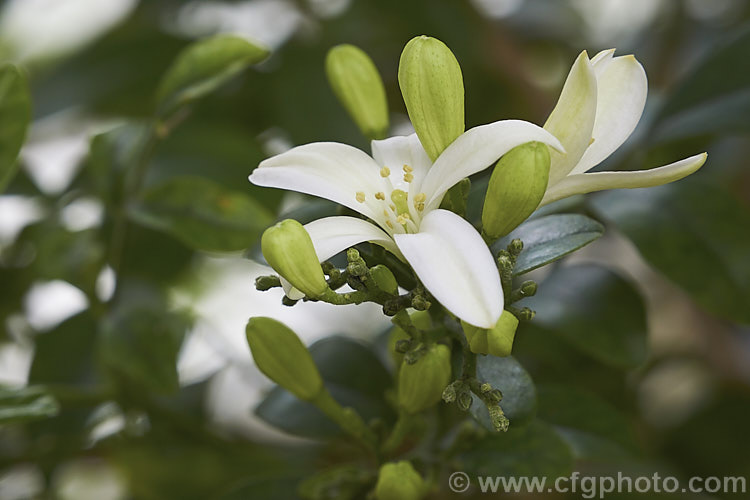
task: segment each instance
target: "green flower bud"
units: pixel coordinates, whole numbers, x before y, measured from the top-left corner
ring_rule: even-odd
[[[246,336],[253,357],[260,371],[273,381],[291,392],[301,399],[306,400],[313,400],[323,389],[323,382],[318,370],[309,352],[294,332],[283,324],[273,319],[265,317],[250,318],[246,328]]]
[[[496,239],[509,233],[525,220],[535,211],[542,199],[547,187],[550,165],[550,156],[548,148],[544,143],[532,142],[514,148],[499,160],[492,173],[486,195],[482,215],[483,232],[491,238]]]
[[[425,484],[422,478],[408,461],[399,461],[399,462],[383,464],[380,469],[375,489],[375,496],[377,500],[420,500],[426,492]]]
[[[398,379],[398,397],[399,405],[408,413],[417,413],[435,404],[440,401],[444,390],[449,383],[451,376],[450,349],[444,345],[433,345],[413,364],[408,364],[405,359],[401,366]]]
[[[370,269],[370,274],[374,281],[378,289],[385,293],[392,295],[398,295],[398,284],[396,279],[390,269],[383,265],[377,265]]]
[[[454,55],[444,43],[432,37],[418,36],[407,43],[401,55],[398,73],[398,80],[409,116],[421,143],[430,157],[434,161],[446,147],[464,132],[464,90],[461,69]]]
[[[385,89],[379,73],[370,57],[363,51],[356,46],[345,44],[332,48],[328,53],[325,64],[327,77],[336,96],[355,122],[362,133],[369,139],[382,139],[386,137],[389,126],[388,110]]]
[[[311,298],[317,298],[329,289],[310,236],[300,223],[292,219],[287,219],[265,230],[261,239],[261,249],[266,260],[271,267],[296,288]]]
[[[519,321],[512,313],[504,310],[494,327],[490,329],[479,328],[464,322],[462,322],[463,329],[472,352],[480,354],[489,354],[500,357],[508,356],[511,354],[514,337]]]
[[[408,333],[399,327],[395,327],[390,331],[389,342],[389,351],[396,366],[400,367],[403,360],[404,353],[411,348],[411,338]],[[421,311],[417,311],[410,315],[411,323],[418,329],[424,331],[428,330],[432,328],[432,319],[428,312]],[[401,348],[406,344],[407,348],[402,351]]]

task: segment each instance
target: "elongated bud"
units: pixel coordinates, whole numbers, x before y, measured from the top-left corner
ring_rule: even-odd
[[[370,269],[370,274],[374,281],[378,289],[385,293],[392,295],[398,295],[398,284],[396,279],[390,269],[383,265],[377,265]]]
[[[472,352],[480,354],[489,354],[500,357],[509,356],[511,353],[515,334],[519,321],[513,314],[505,309],[492,329],[484,329],[462,322],[462,326]]]
[[[422,478],[408,461],[399,461],[399,462],[383,464],[380,469],[375,489],[375,498],[378,500],[420,500],[426,492],[425,484]]]
[[[317,298],[327,290],[328,286],[311,239],[304,227],[294,219],[287,219],[265,230],[262,236],[261,243],[262,253],[270,266],[296,288],[310,298]]]
[[[246,328],[246,336],[253,357],[259,369],[269,378],[301,399],[306,400],[313,400],[323,389],[323,382],[318,370],[309,352],[294,332],[283,324],[273,319],[265,317],[250,318]]]
[[[550,155],[547,145],[537,142],[531,142],[514,148],[499,160],[491,176],[485,199],[482,215],[483,230],[487,236],[496,239],[509,233],[534,212],[543,198],[548,182],[550,163]]]
[[[365,136],[370,139],[382,139],[386,137],[389,126],[388,110],[385,89],[380,75],[372,60],[364,51],[353,45],[343,44],[332,48],[328,53],[325,64],[327,77],[334,93]]]
[[[399,84],[409,116],[419,139],[430,158],[434,161],[446,147],[464,132],[464,90],[461,70],[458,62],[448,47],[438,39],[425,36],[417,36],[407,43],[401,55],[398,73]]]
[[[444,390],[449,383],[451,376],[450,349],[444,345],[433,345],[413,364],[408,364],[405,359],[399,372],[398,383],[398,400],[401,407],[408,413],[416,413],[429,407],[440,401]]]

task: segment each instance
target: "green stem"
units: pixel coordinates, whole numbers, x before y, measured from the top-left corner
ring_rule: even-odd
[[[357,440],[366,449],[377,456],[377,439],[373,431],[367,426],[362,418],[354,409],[342,407],[331,395],[327,390],[323,389],[317,397],[310,401],[324,413],[341,427],[342,430]]]
[[[396,451],[413,427],[414,421],[414,416],[405,412],[401,411],[397,420],[391,432],[386,440],[383,444],[381,449],[384,455],[388,455]]]

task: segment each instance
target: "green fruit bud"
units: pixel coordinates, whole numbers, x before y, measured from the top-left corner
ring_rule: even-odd
[[[380,469],[375,489],[375,496],[377,500],[418,500],[422,498],[426,492],[424,482],[422,478],[408,461],[400,461],[395,463],[387,463],[382,465]]]
[[[336,96],[355,122],[362,133],[369,139],[382,139],[386,137],[389,126],[388,110],[385,89],[379,73],[370,57],[363,51],[356,46],[345,44],[332,48],[328,53],[325,64],[327,77]]]
[[[519,321],[512,313],[504,310],[494,327],[490,329],[479,328],[464,322],[462,322],[463,329],[472,352],[480,354],[489,354],[500,357],[510,356],[514,338]]]
[[[398,295],[398,283],[395,277],[389,268],[383,265],[377,265],[370,269],[370,274],[374,281],[378,289],[385,293],[392,295]]]
[[[449,383],[451,376],[450,349],[444,345],[433,345],[413,364],[408,364],[406,360],[402,363],[398,379],[398,397],[399,405],[408,413],[417,413],[435,404],[440,401],[444,390]]]
[[[514,148],[499,160],[491,176],[485,199],[482,215],[483,232],[493,240],[509,233],[525,220],[535,211],[542,199],[546,190],[549,176],[550,158],[548,147],[544,143],[532,142]]]
[[[270,266],[296,288],[310,298],[317,298],[329,289],[311,239],[304,227],[294,219],[286,219],[266,230],[262,235],[261,244],[262,253]]]
[[[443,42],[432,37],[418,36],[407,43],[401,55],[398,73],[398,80],[408,113],[420,141],[430,158],[434,161],[448,145],[464,132],[464,89],[460,65],[451,51]]]
[[[253,317],[248,323],[246,329],[246,336],[253,357],[260,371],[273,381],[291,392],[301,399],[306,400],[311,400],[318,396],[323,389],[323,382],[318,370],[309,352],[294,332],[283,324],[273,319],[265,317]]]

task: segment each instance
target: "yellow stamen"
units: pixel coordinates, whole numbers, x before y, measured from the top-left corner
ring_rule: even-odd
[[[400,225],[405,225],[409,219],[409,218],[408,214],[400,214],[396,219],[397,223],[402,224]]]
[[[365,193],[361,191],[358,191],[356,194],[356,200],[360,203],[364,203],[365,201]]]
[[[382,192],[378,192],[376,193],[375,194],[375,198],[379,200],[385,200],[385,194]]]
[[[389,217],[390,217],[391,214],[386,210],[383,210],[383,212],[384,216]]]
[[[390,169],[386,166],[385,166],[381,168],[380,173],[381,177],[385,178],[389,176],[390,176]]]
[[[413,168],[408,165],[404,164],[403,166],[403,170],[405,173],[409,173],[413,172]]]
[[[425,202],[426,200],[426,194],[424,193],[418,193],[418,194],[414,196],[414,201],[417,202]]]
[[[385,222],[387,226],[391,229],[395,228],[394,227],[391,221],[390,220],[386,220]]]
[[[411,173],[405,173],[403,179],[404,177],[404,181],[408,183],[412,182],[414,178],[414,175]]]
[[[416,202],[415,200],[414,204],[415,208],[419,211],[423,211],[425,207],[425,203],[423,202]]]

